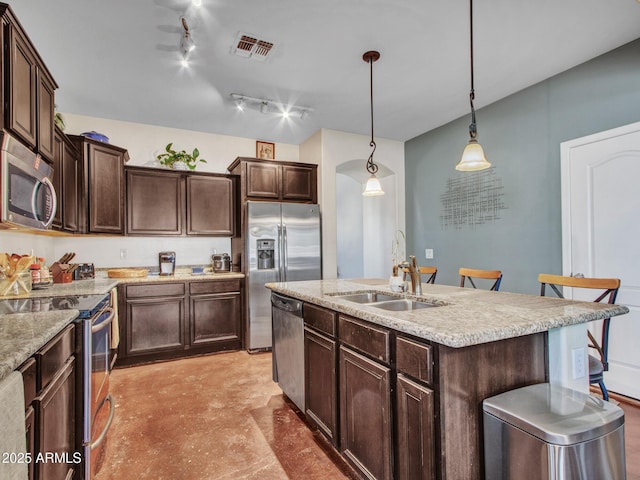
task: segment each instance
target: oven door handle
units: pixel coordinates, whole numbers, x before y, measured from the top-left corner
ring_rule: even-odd
[[[106,425],[103,430],[97,438],[89,444],[90,449],[96,448],[105,438],[114,418],[115,408],[112,396],[109,393],[102,401],[96,413],[102,408],[105,402],[109,402],[109,414]]]
[[[115,316],[115,311],[112,307],[108,307],[104,310],[105,312],[109,311],[110,313],[108,319],[102,322],[98,325],[96,326],[92,325],[91,329],[91,333],[93,334],[98,332],[111,325]]]

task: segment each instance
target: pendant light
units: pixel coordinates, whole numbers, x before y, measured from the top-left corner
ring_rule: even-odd
[[[474,171],[486,169],[491,166],[490,162],[486,159],[482,146],[477,142],[477,135],[476,116],[473,102],[475,97],[474,88],[474,71],[473,48],[473,0],[469,0],[470,12],[470,59],[471,87],[469,96],[471,111],[471,123],[469,126],[469,132],[470,138],[463,152],[462,158],[455,168],[459,171]]]
[[[370,95],[371,117],[371,138],[370,145],[373,149],[367,161],[366,168],[371,175],[367,181],[362,196],[375,196],[384,195],[379,179],[374,175],[378,171],[378,167],[373,160],[373,156],[376,149],[376,144],[374,140],[373,107],[373,62],[377,61],[380,57],[380,53],[376,51],[369,51],[363,54],[363,60],[370,64]]]

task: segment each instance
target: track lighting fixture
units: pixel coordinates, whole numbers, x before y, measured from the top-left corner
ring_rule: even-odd
[[[232,93],[231,96],[234,101],[237,108],[242,111],[247,110],[253,110],[261,112],[263,114],[272,114],[279,115],[284,118],[298,117],[303,120],[314,110],[309,107],[292,104],[286,104],[266,99],[258,98],[235,93]]]

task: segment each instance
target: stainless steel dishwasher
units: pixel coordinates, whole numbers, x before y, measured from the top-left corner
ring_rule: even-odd
[[[272,330],[273,334],[272,357],[272,364],[273,380],[278,383],[284,394],[303,412],[305,411],[304,370],[304,326],[301,301],[289,298],[272,292],[271,298],[272,310]]]

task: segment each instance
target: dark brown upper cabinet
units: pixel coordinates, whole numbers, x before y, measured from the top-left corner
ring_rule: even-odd
[[[194,236],[232,236],[234,232],[234,176],[209,173],[181,172],[132,166],[126,168],[127,202],[127,235]]]
[[[78,232],[78,214],[79,168],[79,153],[71,142],[58,127],[56,127],[54,137],[54,151],[53,162],[54,172],[52,181],[57,195],[57,208],[53,223],[55,229],[71,232]]]
[[[257,200],[310,203],[317,203],[317,165],[294,162],[269,161],[256,158],[238,157],[228,168],[229,172],[240,176],[241,191],[240,195],[242,201],[249,200]]]
[[[49,162],[53,161],[55,147],[54,138],[55,91],[58,86],[15,16],[8,5],[0,3],[0,13],[2,17],[2,60],[3,96],[3,117],[4,127],[8,129]]]
[[[83,136],[68,135],[80,154],[79,171],[79,225],[78,232],[83,233],[102,233],[123,235],[125,230],[125,219],[124,196],[125,189],[124,166],[129,159],[128,151],[119,147],[87,138]]]

